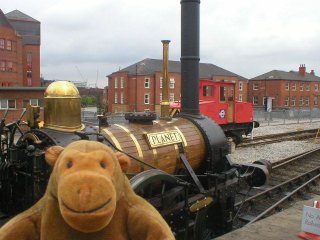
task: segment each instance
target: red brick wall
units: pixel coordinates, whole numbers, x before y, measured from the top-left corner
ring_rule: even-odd
[[[0,92],[0,99],[15,99],[16,101],[16,109],[9,109],[6,122],[7,123],[17,120],[22,112],[23,108],[23,100],[26,99],[42,99],[43,101],[44,90],[26,91],[22,90],[10,91],[3,90],[6,88],[2,88]],[[7,110],[3,109],[0,109],[0,119],[2,119],[5,111]],[[43,114],[41,110],[41,114],[40,119],[43,120]],[[25,116],[23,119],[25,120]]]
[[[23,86],[31,86],[36,87],[40,86],[40,46],[34,45],[24,45],[23,48]],[[27,80],[27,53],[31,53],[32,55],[32,72],[31,85],[28,85]]]
[[[22,67],[22,38],[16,35],[15,30],[9,28],[1,27],[0,26],[0,31],[1,33],[0,38],[5,40],[5,49],[0,49],[0,61],[5,61],[6,65],[8,61],[9,61],[13,63],[13,67],[12,71],[0,71],[0,87],[3,86],[22,86],[23,84]],[[12,43],[12,50],[7,50],[6,47],[6,41],[11,39]]]

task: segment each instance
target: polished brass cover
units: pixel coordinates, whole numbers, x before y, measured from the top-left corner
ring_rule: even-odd
[[[66,81],[57,81],[50,84],[47,88],[44,94],[44,127],[55,130],[67,132],[71,132],[81,130],[85,127],[83,125],[81,122],[81,101],[78,89],[76,87],[73,83]]]

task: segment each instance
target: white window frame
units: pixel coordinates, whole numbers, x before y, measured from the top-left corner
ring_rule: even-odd
[[[160,77],[160,82],[159,86],[160,84],[160,89],[164,88],[163,87],[163,77]]]
[[[293,83],[292,86],[292,91],[296,91],[296,83]]]
[[[174,89],[175,87],[175,79],[174,78],[170,78],[169,83],[169,87],[170,89]]]
[[[303,106],[304,104],[304,99],[301,95],[299,101],[299,106]]]
[[[318,96],[314,96],[314,105],[317,106],[318,104]]]
[[[124,93],[122,91],[120,94],[120,103],[123,104],[124,102]]]
[[[300,83],[300,91],[303,91],[304,89],[304,83]]]
[[[145,78],[144,85],[145,88],[150,88],[150,84],[151,80],[150,78]]]
[[[124,78],[122,76],[120,79],[120,88],[124,88]]]
[[[162,93],[160,93],[160,95],[159,100],[161,104],[162,101]]]
[[[150,104],[150,93],[145,93],[144,96],[144,104]]]
[[[253,83],[253,90],[259,90],[259,83]]]
[[[285,96],[284,102],[284,106],[289,106],[289,97],[287,96]]]
[[[116,76],[115,81],[115,88],[118,88],[118,78]]]
[[[291,106],[296,106],[296,98],[297,97],[293,96],[291,98]]]
[[[289,91],[290,89],[290,84],[291,83],[287,82],[285,84],[285,91]]]
[[[16,100],[14,99],[0,99],[0,109],[16,109]],[[14,107],[10,107],[10,106],[13,102],[14,103]]]
[[[306,86],[306,91],[310,91],[310,83],[307,83]]]
[[[314,86],[314,91],[318,91],[319,89],[319,85],[316,83]]]
[[[174,96],[175,94],[174,93],[170,93],[169,96],[169,102],[174,102]]]
[[[259,97],[257,96],[253,96],[253,105],[258,105]]]
[[[238,97],[238,101],[241,102],[243,101],[243,97],[242,94],[239,94]]]
[[[117,104],[118,102],[118,96],[117,92],[115,92],[114,99],[114,103]]]
[[[239,91],[243,91],[243,81],[239,81]]]
[[[309,106],[310,102],[310,98],[311,97],[307,96],[305,98],[305,106]]]

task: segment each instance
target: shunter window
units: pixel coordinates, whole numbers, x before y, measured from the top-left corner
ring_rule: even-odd
[[[209,86],[205,85],[204,87],[203,85],[203,96],[213,96],[213,86]]]
[[[226,87],[220,86],[220,102],[225,102],[226,100]]]

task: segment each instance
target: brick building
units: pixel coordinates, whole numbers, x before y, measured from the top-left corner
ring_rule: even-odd
[[[107,96],[108,112],[140,112],[149,110],[152,111],[160,112],[160,103],[162,99],[162,68],[163,61],[158,59],[150,59],[148,58],[133,64],[108,76],[108,89],[104,91]],[[200,79],[208,79],[218,81],[235,82],[238,94],[235,100],[243,101],[247,101],[247,84],[248,80],[236,74],[221,68],[212,64],[200,63],[199,66],[199,73]],[[180,96],[181,86],[181,72],[180,61],[169,61],[168,73],[169,89],[169,101],[174,101],[181,100]]]
[[[310,108],[319,107],[320,83],[320,77],[316,76],[314,70],[311,70],[310,73],[307,73],[305,65],[301,64],[298,71],[292,71],[288,72],[276,70],[271,71],[256,77],[249,80],[249,88],[248,95],[249,101],[251,100],[255,106],[264,106],[264,99],[266,96],[271,98],[273,108]]]
[[[24,107],[28,104],[39,106],[42,106],[43,100],[43,96],[45,89],[40,87],[40,22],[17,10],[5,14],[0,10],[0,119],[2,117],[7,108],[9,110],[6,123],[18,119]]]
[[[24,86],[36,87],[40,86],[40,22],[25,14],[17,10],[5,14],[0,10],[0,87],[17,86],[21,87]]]

